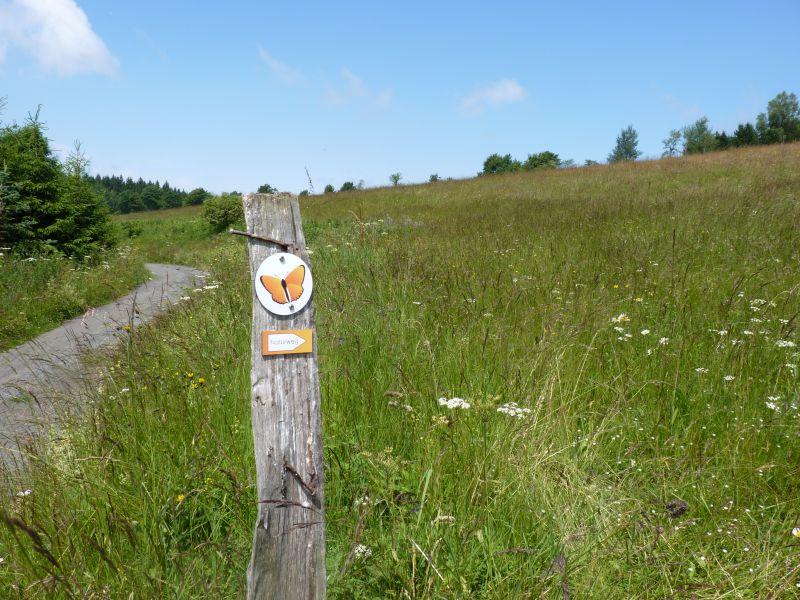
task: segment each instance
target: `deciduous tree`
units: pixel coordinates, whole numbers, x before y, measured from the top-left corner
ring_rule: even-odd
[[[545,151],[538,153],[530,154],[522,165],[522,169],[527,170],[557,168],[561,166],[562,162],[558,155],[550,151]]]
[[[662,157],[676,157],[680,152],[679,148],[681,137],[681,131],[677,130],[671,130],[667,138],[665,138],[662,142],[664,150],[662,153]]]
[[[704,116],[699,119],[693,124],[683,129],[684,149],[683,147],[684,154],[706,153],[716,149],[716,140],[714,135],[709,126],[709,122],[708,118]]]
[[[483,171],[478,175],[492,175],[519,171],[522,166],[520,162],[512,158],[510,154],[507,154],[503,156],[495,153],[486,158],[483,165]]]

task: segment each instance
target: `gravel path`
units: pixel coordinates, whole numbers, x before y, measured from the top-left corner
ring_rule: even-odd
[[[26,451],[67,406],[73,406],[91,380],[83,364],[82,356],[87,351],[115,344],[121,334],[121,328],[127,325],[135,327],[155,317],[185,294],[185,289],[200,287],[206,274],[188,267],[162,264],[147,264],[153,278],[127,295],[107,305],[90,310],[84,315],[66,322],[61,326],[15,348],[0,354],[0,464],[11,466],[24,464]]]

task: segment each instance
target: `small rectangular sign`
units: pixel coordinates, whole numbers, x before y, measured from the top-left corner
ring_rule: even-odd
[[[313,333],[311,329],[306,329],[302,330],[284,330],[262,331],[262,356],[290,354],[296,354],[311,353],[313,350]]]

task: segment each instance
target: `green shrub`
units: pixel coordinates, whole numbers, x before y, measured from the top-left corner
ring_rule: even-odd
[[[232,194],[226,194],[224,193],[219,196],[212,197],[203,204],[203,217],[209,224],[214,231],[218,232],[224,230],[235,222],[243,220],[244,216],[241,196]]]

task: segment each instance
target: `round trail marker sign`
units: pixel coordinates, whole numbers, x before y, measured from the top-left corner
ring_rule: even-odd
[[[256,294],[262,306],[275,315],[286,316],[295,314],[304,308],[308,303],[312,295],[313,283],[312,275],[309,267],[301,258],[293,254],[281,252],[270,256],[262,262],[257,270],[255,278],[255,286]]]

